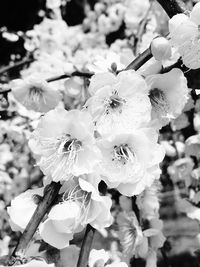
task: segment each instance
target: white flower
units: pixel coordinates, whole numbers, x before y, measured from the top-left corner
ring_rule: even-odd
[[[30,147],[38,159],[38,164],[45,175],[51,175],[53,181],[59,182],[58,181],[70,179],[73,175],[77,176],[86,173],[91,173],[99,161],[101,156],[99,150],[96,146],[93,134],[94,134],[93,124],[90,116],[87,112],[83,112],[76,110],[67,111],[61,108],[59,109],[53,110],[45,114],[41,119],[29,142]]]
[[[101,134],[105,134],[111,132],[116,131],[121,128],[130,129],[147,126],[150,120],[150,116],[151,108],[150,101],[148,97],[148,89],[146,84],[143,78],[133,70],[125,71],[119,73],[116,77],[114,74],[110,73],[97,74],[92,77],[90,86],[89,87],[89,92],[91,93],[92,97],[87,101],[86,106],[91,114],[96,125],[97,130]]]
[[[195,69],[200,68],[200,32],[199,28],[200,22],[200,3],[197,3],[193,8],[191,12],[189,17],[184,14],[178,14],[172,17],[169,21],[169,29],[171,40],[172,45],[177,48],[182,58],[183,62],[187,67],[191,69]]]
[[[63,192],[63,202],[58,204],[54,205],[48,215],[48,219],[40,225],[39,229],[42,239],[46,242],[55,247],[59,249],[69,246],[69,242],[73,237],[74,233],[82,231],[84,227],[88,224],[92,225],[95,228],[101,230],[102,228],[110,226],[112,222],[112,217],[110,213],[110,210],[112,202],[110,198],[106,196],[100,196],[98,190],[98,184],[99,180],[96,176],[90,175],[85,175],[70,181],[66,182],[61,189],[61,192]]]
[[[50,110],[55,108],[58,104],[60,100],[60,95],[58,91],[57,91],[49,85],[46,81],[42,79],[38,76],[31,76],[25,79],[19,79],[13,80],[10,84],[14,96],[17,101],[18,101],[28,109],[30,109],[39,112],[46,112]]]
[[[19,231],[23,232],[31,218],[37,206],[37,205],[34,201],[34,195],[37,195],[42,196],[43,194],[43,188],[37,188],[39,189],[34,189],[28,190],[14,198],[11,202],[11,206],[7,207],[7,211],[10,217],[9,222],[11,227],[13,231]]]
[[[163,160],[164,154],[164,150],[157,142],[157,133],[153,129],[149,128],[149,129],[138,130],[133,133],[119,134],[106,139],[99,140],[98,145],[101,150],[103,157],[102,161],[100,164],[99,171],[106,183],[111,187],[117,188],[122,194],[129,196],[140,194],[144,189],[152,184],[155,179],[159,178],[160,172],[158,164]]]
[[[99,266],[100,262],[102,263],[101,266],[105,266],[105,264],[109,259],[109,253],[107,252],[103,249],[100,250],[92,249],[90,252],[88,263],[89,267],[92,267]]]
[[[173,69],[169,72],[164,74],[159,74],[151,75],[146,78],[146,81],[150,88],[149,91],[149,96],[152,106],[152,119],[156,120],[159,127],[166,125],[170,120],[170,119],[178,117],[181,113],[188,99],[189,95],[189,91],[187,85],[187,81],[183,74],[181,70],[177,69]]]

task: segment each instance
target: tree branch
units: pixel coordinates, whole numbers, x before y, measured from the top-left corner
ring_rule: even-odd
[[[152,56],[150,48],[146,49],[143,53],[139,54],[139,56],[134,59],[125,69],[125,70],[129,70],[132,69],[137,70],[151,58]]]
[[[175,15],[181,13],[185,13],[187,11],[183,2],[184,1],[178,0],[157,0],[157,1],[162,7],[170,18],[171,18]]]
[[[51,182],[51,184],[47,185],[44,190],[44,196],[42,200],[38,205],[32,217],[19,240],[17,245],[13,252],[10,260],[10,264],[14,263],[16,258],[18,257],[23,258],[24,255],[27,247],[29,243],[37,229],[37,228],[45,215],[58,195],[59,190],[61,186],[61,184],[59,183]]]
[[[77,265],[77,267],[86,267],[88,265],[88,261],[89,255],[91,249],[92,243],[94,236],[96,230],[90,225],[88,224],[86,228],[85,234],[82,243],[81,248]]]

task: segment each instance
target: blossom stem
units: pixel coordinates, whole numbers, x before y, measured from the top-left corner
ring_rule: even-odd
[[[79,256],[78,263],[77,262],[77,267],[87,267],[88,263],[89,254],[91,249],[92,243],[94,236],[96,230],[90,225],[88,224],[86,228],[85,234],[82,242],[81,249]]]
[[[62,184],[53,182],[52,183],[46,186],[44,190],[44,196],[40,203],[38,205],[32,217],[19,240],[17,245],[13,252],[10,260],[11,260],[12,263],[14,261],[16,257],[23,257],[25,253],[27,247],[29,243],[37,229],[37,228],[45,215],[48,211],[50,207],[58,195],[59,190]]]
[[[177,0],[157,0],[157,1],[163,8],[169,17],[171,18],[175,15],[181,13],[185,13],[187,10],[185,8],[183,1]]]

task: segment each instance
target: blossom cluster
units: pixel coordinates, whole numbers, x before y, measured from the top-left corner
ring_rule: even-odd
[[[199,69],[199,23],[200,3],[195,5],[189,16],[182,14],[175,15],[169,21],[169,38],[159,37],[152,40],[150,48],[153,58],[137,70],[125,68],[155,35],[156,17],[150,1],[124,1],[99,1],[94,6],[94,10],[86,9],[86,16],[82,26],[68,26],[62,19],[60,9],[62,2],[48,0],[46,6],[52,13],[52,18],[45,17],[42,22],[26,33],[24,47],[34,55],[34,61],[28,68],[21,70],[21,78],[13,80],[8,85],[12,90],[7,97],[10,103],[9,112],[18,114],[22,119],[10,121],[9,127],[2,121],[0,125],[2,131],[0,139],[8,142],[0,146],[0,150],[6,152],[6,157],[0,159],[0,193],[6,204],[0,211],[7,207],[10,226],[14,231],[23,233],[41,201],[45,197],[47,188],[53,183],[60,183],[60,189],[55,200],[39,225],[37,234],[34,238],[62,251],[69,252],[76,237],[82,234],[85,227],[89,224],[100,233],[106,235],[105,228],[112,227],[113,221],[117,226],[118,240],[120,241],[122,253],[117,260],[117,266],[127,267],[132,256],[146,260],[146,266],[156,266],[158,250],[164,245],[165,238],[162,232],[163,224],[159,216],[158,192],[160,187],[161,164],[168,162],[167,172],[176,190],[183,181],[189,201],[181,198],[179,193],[176,197],[176,205],[179,211],[187,214],[190,218],[200,220],[198,204],[200,200],[199,189],[199,149],[200,115],[198,89],[195,94],[195,104],[184,73],[179,67],[167,67],[180,58],[188,69]],[[28,171],[34,172],[32,165],[29,169],[27,156],[21,164],[20,171],[16,171],[17,166],[12,167],[14,145],[24,141],[19,139],[18,132],[22,132],[29,142],[25,153],[32,153],[31,161],[36,163],[35,171],[40,180],[17,190],[13,189],[11,176],[23,176],[23,163],[26,179]],[[137,33],[137,28],[142,19],[146,20],[145,33],[134,51],[130,46],[130,38],[115,41],[109,46],[105,41],[107,34],[118,31],[124,22],[126,26],[126,36]],[[115,267],[115,259],[105,250],[98,251],[92,250],[89,259],[89,267],[102,266]],[[193,121],[194,133],[186,138],[179,132],[188,126],[191,112],[195,115]],[[112,189],[119,195],[119,208],[113,212]],[[20,266],[54,266],[41,261],[33,260]],[[101,188],[102,182],[108,189],[108,193],[102,192]],[[66,74],[70,77],[62,80],[56,77]],[[160,134],[160,131],[165,133],[167,128],[170,134]],[[81,73],[80,77],[75,77],[74,73]],[[12,148],[8,146],[13,138]],[[15,133],[9,136],[8,130]],[[133,208],[133,200],[137,209]]]

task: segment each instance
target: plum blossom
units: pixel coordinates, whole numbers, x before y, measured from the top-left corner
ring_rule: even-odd
[[[75,180],[66,182],[61,190],[62,192],[64,189],[63,201],[53,206],[48,215],[48,218],[40,225],[39,230],[41,236],[44,241],[55,247],[59,249],[69,246],[69,242],[73,237],[74,233],[82,231],[85,226],[89,223],[91,225],[96,229],[102,230],[101,229],[109,226],[112,222],[112,217],[110,213],[111,203],[112,205],[111,199],[107,196],[100,196],[98,190],[98,183],[99,179],[95,176],[91,175],[85,175],[73,179]]]
[[[57,91],[44,80],[37,76],[30,76],[30,77],[23,79],[16,79],[11,82],[10,85],[12,89],[13,94],[16,100],[18,101],[28,109],[33,110],[39,112],[46,112],[50,110],[55,108],[58,104],[60,100],[60,95],[58,91]]]
[[[91,93],[92,97],[87,101],[85,105],[92,116],[95,123],[97,131],[101,134],[106,134],[110,132],[115,131],[120,128],[130,129],[147,126],[150,120],[151,107],[149,98],[148,97],[148,89],[146,84],[143,78],[133,70],[121,72],[116,76],[111,73],[107,73],[97,74],[92,77],[90,86],[89,87],[89,92]]]
[[[156,121],[159,128],[167,124],[172,119],[178,117],[181,113],[189,97],[189,91],[187,85],[187,81],[182,71],[178,69],[172,69],[169,73],[151,75],[146,78],[146,81],[149,87],[149,96],[152,106],[152,119]]]
[[[131,196],[139,194],[147,187],[151,185],[155,179],[158,179],[160,174],[159,163],[163,160],[164,154],[164,150],[162,146],[157,143],[157,133],[151,128],[140,130],[135,130],[134,133],[123,133],[117,134],[108,138],[103,139],[99,140],[98,145],[101,151],[103,156],[102,160],[100,164],[99,171],[105,181],[109,186],[113,188],[117,188],[121,193],[127,196]]]
[[[192,69],[196,69],[200,67],[200,47],[199,42],[200,34],[199,30],[200,22],[200,3],[197,3],[193,8],[190,14],[190,16],[184,15],[186,14],[178,14],[172,17],[169,21],[169,29],[171,40],[172,45],[177,49],[181,56],[184,64],[189,68]]]
[[[37,159],[37,163],[40,167],[44,174],[52,176],[52,180],[56,182],[69,179],[75,175],[76,176],[86,173],[91,173],[101,158],[100,150],[96,146],[94,136],[94,129],[91,117],[87,112],[83,112],[76,110],[67,111],[62,108],[58,108],[47,113],[41,119],[36,129],[30,138],[29,145]]]
[[[23,232],[31,218],[37,206],[37,205],[34,201],[34,195],[44,196],[43,195],[43,188],[36,188],[38,189],[34,189],[26,190],[28,191],[22,193],[16,197],[11,201],[11,204],[7,209],[10,218],[9,221],[10,225],[13,231],[19,231]]]

